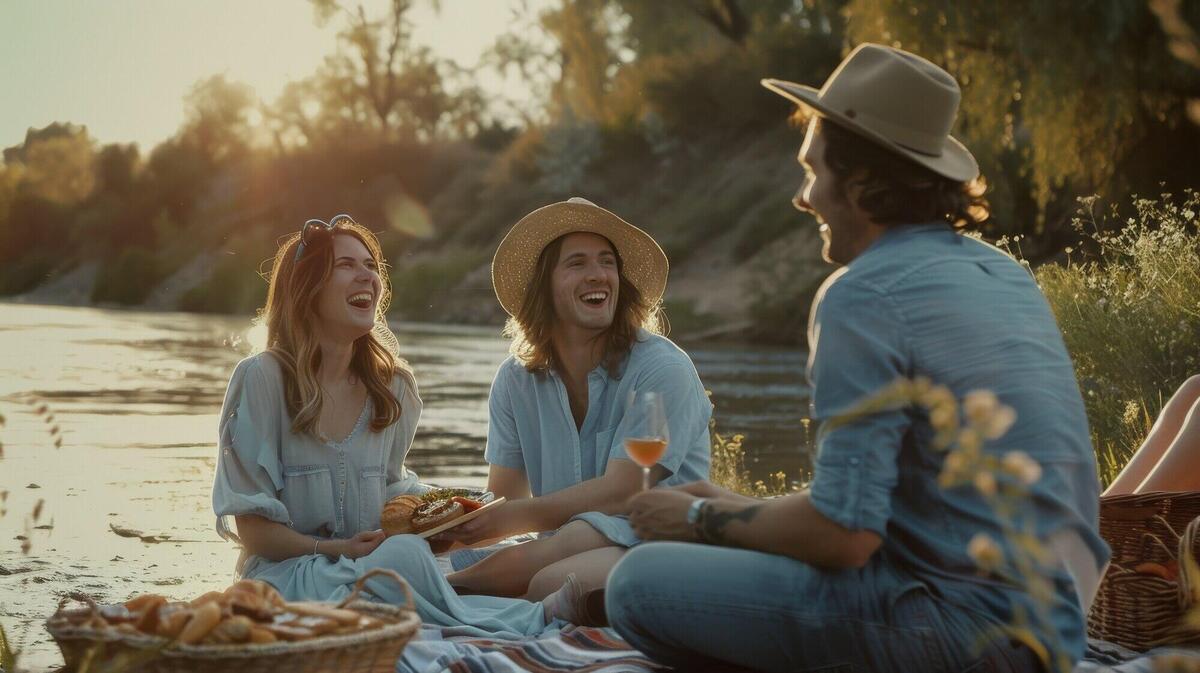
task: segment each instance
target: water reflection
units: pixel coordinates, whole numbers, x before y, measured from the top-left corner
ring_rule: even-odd
[[[24,653],[24,666],[43,671],[61,665],[61,658],[41,626],[61,595],[81,589],[101,601],[119,601],[150,590],[186,599],[229,584],[236,551],[214,534],[210,500],[219,409],[231,369],[248,351],[248,318],[0,304],[0,411],[8,421],[0,432],[5,457],[0,463],[0,491],[8,491],[6,517],[0,517],[0,622]],[[481,458],[487,427],[487,395],[491,380],[508,347],[495,329],[397,324],[402,350],[417,372],[425,407],[409,463],[426,481],[480,485],[487,471]],[[706,386],[712,389],[717,423],[722,432],[746,432],[750,467],[755,478],[781,468],[794,475],[806,463],[802,417],[806,408],[802,353],[704,345],[688,348]],[[53,448],[46,421],[34,411],[34,403],[47,403],[62,431],[63,447]],[[140,530],[169,540],[157,545],[113,535],[110,525]],[[34,530],[27,516],[42,498],[51,528]],[[31,535],[33,555],[21,555],[17,535]]]
[[[215,434],[216,418],[231,369],[250,349],[246,335],[250,325],[246,318],[16,305],[0,305],[0,402],[14,403],[36,398],[49,401],[75,433],[68,441],[102,447],[145,449],[208,445]],[[483,475],[482,450],[486,435],[487,395],[493,373],[506,355],[507,343],[494,328],[394,324],[405,356],[417,372],[425,405],[422,424],[410,457],[413,468],[434,478],[444,473]],[[718,429],[748,435],[749,466],[756,477],[778,469],[794,473],[806,466],[806,434],[801,422],[807,413],[802,352],[704,344],[688,348],[706,386],[712,390]]]

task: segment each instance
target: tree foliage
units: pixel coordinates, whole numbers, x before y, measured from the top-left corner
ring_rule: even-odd
[[[910,49],[946,67],[964,86],[959,128],[968,145],[976,151],[986,175],[1001,183],[998,196],[1010,203],[1029,193],[1037,208],[1012,215],[1058,225],[1057,233],[1068,232],[1069,208],[1076,193],[1156,190],[1159,181],[1184,185],[1196,177],[1189,165],[1200,146],[1200,135],[1186,117],[1186,99],[1200,90],[1200,74],[1181,63],[1165,49],[1162,28],[1143,0],[1085,0],[1073,3],[1027,0],[1004,4],[942,0],[853,0],[846,8],[850,36],[856,41],[877,41]],[[1024,233],[1041,233],[1044,228],[1031,221]],[[1051,237],[1048,248],[1062,247],[1064,240]],[[1200,7],[1192,3],[1190,19],[1200,18]],[[1055,219],[1055,204],[1068,211]]]
[[[448,61],[415,41],[414,0],[309,0],[317,21],[338,30],[337,45],[310,75],[287,84],[274,101],[260,101],[249,87],[220,75],[203,78],[185,96],[179,131],[155,147],[98,144],[83,127],[60,122],[29,131],[23,143],[4,150],[0,174],[0,293],[20,292],[83,261],[101,261],[99,298],[138,302],[142,285],[171,275],[202,251],[220,261],[197,273],[208,278],[180,300],[196,310],[242,310],[259,295],[235,290],[240,276],[270,255],[277,240],[307,218],[347,211],[378,229],[390,258],[474,260],[493,245],[519,215],[547,202],[581,194],[621,213],[660,238],[676,266],[707,255],[733,266],[770,267],[795,283],[764,282],[772,302],[747,301],[766,324],[785,314],[801,325],[810,278],[824,270],[814,256],[765,257],[810,223],[787,203],[802,177],[793,157],[802,137],[786,120],[793,106],[758,85],[764,76],[820,85],[857,41],[872,40],[905,47],[947,67],[964,86],[957,133],[977,155],[988,180],[995,219],[988,234],[1026,235],[1020,244],[1027,258],[1050,258],[1079,240],[1068,224],[1078,195],[1099,193],[1121,203],[1126,192],[1158,193],[1160,184],[1194,186],[1193,158],[1200,147],[1200,89],[1200,4],[1173,0],[1082,0],[1078,3],[1023,0],[1008,4],[915,0],[559,0],[546,4],[514,3],[509,29],[497,39],[478,66],[523,79],[535,97],[520,102],[483,94],[476,83],[480,72]],[[485,276],[454,267],[468,285]]]

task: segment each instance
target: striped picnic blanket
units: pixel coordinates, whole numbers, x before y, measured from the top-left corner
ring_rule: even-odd
[[[649,673],[666,670],[664,666],[654,663],[632,648],[610,629],[568,626],[560,632],[548,632],[541,636],[518,640],[484,639],[466,636],[443,636],[438,629],[424,627],[418,639],[409,643],[396,669],[401,673],[437,673],[443,671],[454,673],[555,673],[565,671],[593,673]]]
[[[483,639],[466,636],[442,636],[440,629],[425,627],[419,639],[410,643],[397,667],[398,673],[557,673],[566,671],[592,673],[653,673],[671,670],[649,660],[622,640],[610,629],[568,627],[560,632],[548,632],[541,636],[518,640]],[[1085,659],[1077,665],[1073,673],[1159,673],[1165,670],[1200,670],[1200,647],[1159,648],[1145,653],[1137,653],[1103,641],[1090,640]],[[733,667],[720,670],[724,673],[733,672]]]

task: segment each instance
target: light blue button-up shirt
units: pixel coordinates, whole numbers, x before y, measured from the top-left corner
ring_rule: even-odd
[[[625,411],[632,392],[657,391],[663,396],[671,441],[660,463],[671,474],[661,483],[675,485],[707,478],[709,473],[710,442],[708,425],[712,409],[691,359],[669,339],[642,331],[615,379],[602,365],[588,374],[588,409],[582,425],[577,431],[564,384],[556,372],[532,373],[513,357],[504,360],[493,382],[489,400],[489,424],[485,458],[488,463],[525,471],[533,496],[545,495],[603,475],[611,459],[628,459],[623,443],[625,438],[634,434],[635,419]]]
[[[1006,435],[985,445],[985,451],[998,457],[1019,448],[1039,463],[1043,470],[1020,514],[1042,539],[1062,529],[1075,530],[1102,564],[1109,550],[1098,534],[1098,480],[1085,412],[1071,362],[1051,311],[1028,270],[999,250],[938,223],[891,228],[848,265],[830,277],[815,300],[809,332],[813,417],[820,424],[900,378],[923,376],[948,387],[959,399],[974,389],[989,389],[1017,413],[1016,423]],[[877,584],[862,588],[877,596],[902,596],[905,585],[921,585],[947,602],[993,623],[1012,624],[1016,613],[1033,614],[1037,608],[1020,587],[1000,577],[1017,571],[1007,564],[994,574],[981,574],[965,551],[972,537],[981,532],[1001,541],[1006,523],[972,488],[942,489],[936,481],[946,454],[931,448],[932,432],[926,412],[910,407],[876,415],[819,435],[811,497],[819,512],[850,530],[871,530],[883,536],[882,548],[868,566],[887,566],[888,572],[867,573]],[[1055,593],[1049,606],[1051,624],[1041,632],[1049,646],[1055,637],[1078,661],[1085,645],[1083,616],[1067,573],[1053,574]]]

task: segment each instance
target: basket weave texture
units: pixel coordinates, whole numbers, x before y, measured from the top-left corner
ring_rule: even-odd
[[[1156,492],[1133,495],[1108,496],[1100,500],[1100,533],[1112,549],[1111,565],[1102,580],[1088,617],[1088,633],[1091,637],[1113,642],[1136,651],[1143,651],[1156,647],[1200,642],[1200,629],[1187,619],[1189,612],[1200,609],[1200,578],[1188,571],[1200,554],[1200,492]],[[1141,563],[1166,564],[1174,560],[1179,564],[1178,580],[1173,580],[1134,570]]]
[[[81,594],[71,594],[47,622],[47,628],[61,649],[66,663],[65,671],[133,670],[149,673],[185,672],[190,673],[264,673],[284,671],[291,673],[392,673],[405,646],[420,628],[421,620],[414,608],[411,592],[406,582],[392,570],[373,569],[359,578],[353,592],[337,605],[387,622],[379,628],[357,633],[323,636],[301,641],[260,644],[213,645],[181,645],[156,636],[124,633],[114,629],[95,629],[70,625],[72,612],[62,609],[67,599],[75,598],[89,604],[85,612],[88,616],[99,610],[94,601]],[[406,593],[407,605],[400,606],[357,600],[367,579],[378,574],[388,575],[400,583]]]

